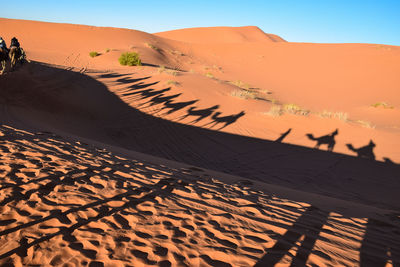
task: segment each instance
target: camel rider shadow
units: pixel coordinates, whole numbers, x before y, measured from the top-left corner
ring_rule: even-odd
[[[242,111],[240,113],[232,115],[226,116],[220,116],[221,112],[215,112],[213,116],[212,117],[212,121],[204,125],[203,127],[210,125],[210,129],[219,124],[224,124],[219,128],[216,130],[220,130],[235,122],[241,117],[245,115],[245,113],[246,112]]]
[[[346,144],[347,148],[357,154],[358,157],[373,160],[375,160],[375,155],[373,151],[373,150],[376,145],[371,139],[369,143],[369,144],[365,146],[357,148],[356,148],[351,144]]]
[[[329,134],[322,136],[318,137],[314,137],[314,135],[310,133],[306,134],[307,137],[311,140],[316,141],[316,144],[314,148],[319,149],[320,145],[327,145],[327,150],[331,152],[332,152],[335,145],[336,144],[335,137],[338,133],[338,129],[336,129],[336,130]]]

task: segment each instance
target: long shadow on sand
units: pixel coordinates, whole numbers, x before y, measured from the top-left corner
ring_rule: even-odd
[[[30,73],[16,73],[7,77],[0,77],[0,104],[7,106],[17,106],[27,109],[40,111],[42,120],[48,121],[53,127],[83,137],[164,158],[182,162],[206,168],[299,190],[319,194],[387,209],[399,210],[398,193],[392,187],[399,186],[400,168],[396,165],[373,161],[271,141],[224,133],[163,120],[143,113],[127,105],[108,90],[105,85],[90,77],[82,74],[53,68],[39,64],[32,64]],[[267,262],[278,262],[299,239],[299,235],[305,235],[294,261],[305,263],[317,239],[321,238],[318,234],[327,219],[329,212],[345,213],[344,209],[319,212],[317,207],[318,203],[312,203],[312,208],[307,209],[282,236],[276,238],[277,242],[264,256],[259,256],[261,266]],[[378,229],[372,218],[368,221],[366,232],[361,248],[361,264],[367,266],[372,262],[380,263],[386,260],[389,253],[393,263],[398,262],[399,234],[398,216],[387,229]],[[15,178],[17,186],[12,188],[10,197],[2,200],[2,204],[6,205],[12,201],[29,199],[30,194],[39,193],[48,204],[52,202],[45,197],[56,185],[72,183],[66,178],[57,177],[57,173],[49,173],[52,181],[40,186],[32,192],[22,192],[18,188],[25,182],[16,175],[24,167],[15,165],[11,167],[10,176]],[[36,241],[28,242],[20,240],[21,247],[9,253],[24,254],[24,250]],[[121,211],[113,209],[98,210],[98,216],[109,216]],[[56,212],[48,216],[66,222],[62,212]],[[128,190],[129,194],[122,197],[133,197],[133,206],[141,200],[134,197],[137,192]],[[57,121],[78,121],[79,128]],[[228,244],[228,250],[237,248],[228,242],[219,239],[219,243]],[[382,247],[379,253],[371,252],[371,247]],[[99,200],[94,198],[93,203],[102,203],[108,199]],[[86,220],[77,223],[73,228],[89,222]],[[65,230],[60,230],[53,235],[66,234]],[[85,177],[81,180],[91,186],[90,181]],[[203,255],[205,261],[213,262],[207,256]],[[317,220],[311,223],[308,219],[310,216]],[[81,189],[88,193],[90,186]],[[155,194],[165,194],[156,189]],[[2,184],[4,189],[12,185]],[[2,222],[7,226],[11,221]],[[80,245],[70,245],[79,249]],[[24,157],[16,153],[15,157]],[[213,238],[213,234],[208,234],[209,238]],[[11,254],[2,254],[3,258]],[[245,114],[238,113],[239,118]],[[39,217],[36,221],[44,220]]]

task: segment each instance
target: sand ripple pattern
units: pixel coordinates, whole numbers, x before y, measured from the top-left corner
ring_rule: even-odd
[[[0,141],[0,264],[6,266],[238,266],[272,266],[279,263],[283,266],[346,266],[379,264],[386,261],[396,264],[400,244],[398,218],[394,218],[391,224],[359,218],[346,218],[340,214],[328,212],[307,204],[279,198],[254,189],[250,180],[239,180],[232,184],[226,184],[201,169],[193,167],[174,168],[137,159],[128,159],[81,142],[68,140],[48,132],[28,132],[4,125],[0,129],[1,134]],[[390,259],[382,258],[390,250]]]

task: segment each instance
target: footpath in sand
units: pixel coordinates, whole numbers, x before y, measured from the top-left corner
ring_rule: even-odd
[[[361,44],[340,44],[332,45],[287,43],[278,36],[264,33],[256,27],[191,29],[154,34],[130,30],[0,19],[5,38],[17,36],[32,61],[15,72],[0,77],[0,265],[9,266],[325,266],[396,266],[400,264],[400,179],[399,120],[400,100],[398,92],[399,47]],[[324,135],[338,129],[333,152],[326,152],[326,145],[313,149],[316,143],[305,134]],[[125,51],[139,51],[143,61],[142,67],[120,67],[118,56]],[[348,112],[350,119],[322,118],[320,113],[324,108]],[[300,110],[274,114],[273,107],[297,103]],[[377,101],[389,101],[391,106],[370,107]],[[101,56],[90,58],[89,51],[101,51]],[[375,127],[361,127],[367,120]],[[347,147],[352,144],[360,157]]]

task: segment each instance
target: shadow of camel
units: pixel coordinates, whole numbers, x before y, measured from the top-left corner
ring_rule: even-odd
[[[336,143],[335,141],[335,137],[338,133],[338,129],[337,129],[331,133],[330,134],[319,137],[314,137],[313,134],[306,134],[307,137],[311,140],[316,141],[316,143],[315,148],[319,149],[320,145],[327,145],[327,150],[331,152],[333,150]]]
[[[215,110],[219,108],[219,105],[216,105],[209,108],[203,109],[196,109],[196,107],[191,107],[187,110],[187,114],[184,115],[177,119],[179,120],[176,121],[180,121],[190,116],[197,117],[199,117],[198,118],[188,123],[194,124],[197,123],[206,118],[212,115],[212,114]]]
[[[352,144],[346,144],[347,148],[357,154],[358,157],[362,158],[375,160],[375,155],[373,151],[376,145],[371,139],[369,143],[369,144],[365,146],[358,148],[354,148]]]
[[[222,113],[220,112],[215,112],[213,116],[211,117],[213,121],[204,125],[203,127],[210,125],[209,128],[213,128],[215,126],[219,124],[224,124],[217,130],[220,130],[235,122],[241,117],[245,115],[245,113],[246,112],[242,111],[238,113],[239,114],[224,116],[218,116]]]

